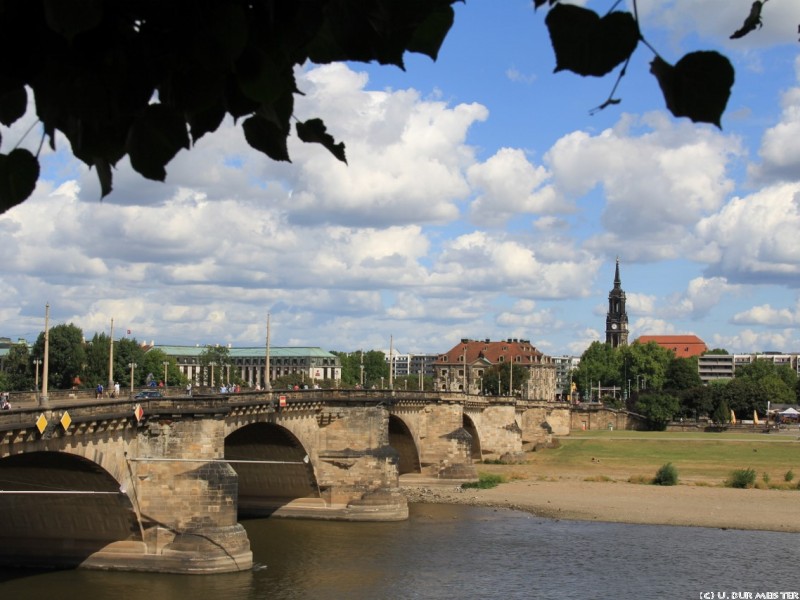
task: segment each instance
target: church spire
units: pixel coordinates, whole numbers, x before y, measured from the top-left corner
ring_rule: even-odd
[[[606,343],[614,347],[625,346],[628,342],[628,319],[626,309],[626,295],[621,286],[621,282],[619,262],[619,258],[617,255],[616,260],[614,282],[614,286],[609,295],[609,307],[606,319]]]

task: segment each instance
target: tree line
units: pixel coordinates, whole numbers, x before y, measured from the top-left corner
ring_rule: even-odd
[[[79,327],[71,323],[57,325],[49,329],[48,389],[94,389],[99,384],[105,386],[112,382],[118,382],[121,388],[155,385],[184,386],[190,381],[180,370],[175,359],[157,348],[149,349],[134,338],[125,337],[114,341],[113,358],[113,378],[110,382],[111,338],[103,333],[96,333],[88,342]],[[342,375],[338,384],[332,380],[310,380],[304,372],[286,374],[271,380],[271,385],[278,389],[308,385],[376,388],[389,386],[389,366],[384,352],[376,350],[360,351],[353,352],[330,351],[341,361]],[[12,345],[0,371],[0,391],[30,391],[42,388],[44,347],[44,332],[41,332],[33,346],[23,342]],[[196,383],[202,386],[247,385],[234,367],[229,348],[224,345],[208,345],[199,354],[197,364],[199,371]],[[395,389],[433,389],[432,377],[413,374],[394,378],[392,383]]]
[[[153,382],[162,382],[172,385],[185,384],[186,380],[180,371],[174,358],[157,349],[149,351],[134,338],[122,338],[114,341],[113,360],[113,373],[110,372],[111,338],[103,333],[96,333],[91,340],[86,340],[81,329],[71,323],[57,325],[49,329],[47,382],[50,389],[86,389],[115,382],[119,383],[121,388],[146,386]],[[12,345],[5,361],[5,368],[0,374],[0,389],[7,391],[26,391],[43,388],[44,332],[41,332],[32,347],[23,342]]]
[[[572,374],[573,389],[582,401],[600,401],[609,406],[626,409],[644,415],[657,429],[676,419],[710,419],[717,423],[726,423],[736,419],[752,419],[754,414],[764,418],[769,404],[795,404],[800,396],[800,383],[792,367],[762,360],[736,367],[736,378],[713,381],[706,385],[700,379],[696,357],[682,358],[653,342],[616,347],[596,341],[583,354],[578,368]],[[728,354],[724,349],[714,349],[707,353]]]

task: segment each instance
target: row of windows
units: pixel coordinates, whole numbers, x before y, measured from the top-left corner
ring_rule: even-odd
[[[270,365],[274,366],[279,365],[302,365],[323,366],[336,366],[336,359],[332,358],[274,358],[270,357]],[[264,359],[233,359],[231,364],[239,366],[264,365]],[[176,361],[180,364],[190,365],[199,364],[199,359],[192,357],[177,357]]]

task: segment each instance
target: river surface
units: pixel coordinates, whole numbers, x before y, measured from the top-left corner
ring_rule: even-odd
[[[460,506],[412,504],[410,520],[394,523],[352,523],[271,519],[243,521],[249,535],[256,565],[252,571],[227,575],[187,576],[77,570],[56,572],[0,571],[0,598],[17,600],[59,598],[134,600],[323,599],[371,600],[390,599],[590,599],[594,598],[736,600],[798,600],[800,595],[800,534],[550,520],[511,510]]]

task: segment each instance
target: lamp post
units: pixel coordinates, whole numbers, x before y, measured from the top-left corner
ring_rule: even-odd
[[[32,361],[35,367],[35,389],[38,395],[39,391],[39,365],[43,364],[42,363],[42,360],[37,358]]]
[[[169,361],[163,361],[162,363],[164,367],[164,384],[165,388],[168,387],[167,375],[167,371],[169,363]]]
[[[644,375],[637,375],[637,386],[639,391],[646,388],[646,376]]]
[[[127,365],[130,369],[130,394],[133,395],[134,387],[134,369],[138,366],[136,363],[132,362]]]

